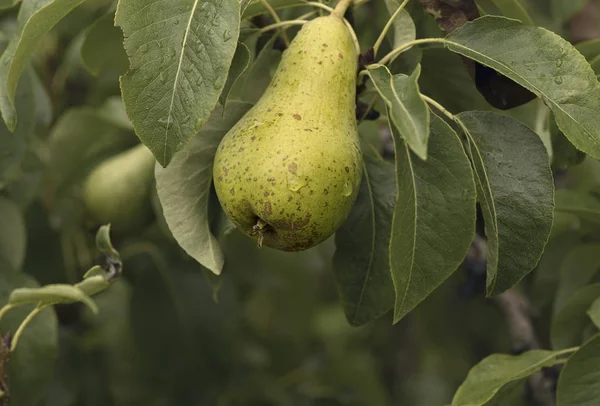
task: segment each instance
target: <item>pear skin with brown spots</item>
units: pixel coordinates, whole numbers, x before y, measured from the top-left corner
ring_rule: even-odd
[[[355,115],[355,101],[357,66],[357,53],[349,30],[338,16],[326,16],[317,18],[305,24],[285,52],[271,83],[255,106],[225,135],[218,148],[214,162],[214,184],[220,202],[226,214],[243,233],[257,239],[258,243],[285,251],[301,251],[322,242],[334,233],[346,219],[356,199],[362,176],[362,156],[360,150]]]

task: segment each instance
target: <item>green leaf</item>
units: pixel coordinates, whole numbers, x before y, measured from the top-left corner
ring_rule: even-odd
[[[561,212],[575,214],[581,219],[595,223],[600,225],[600,201],[591,195],[581,191],[575,190],[561,189],[556,191],[556,210]]]
[[[600,297],[600,284],[593,284],[580,289],[565,305],[555,316],[552,321],[551,332],[551,339],[552,347],[556,349],[562,349],[576,346],[581,344],[583,335],[583,331],[589,323],[589,319],[586,313],[596,299]]]
[[[20,8],[17,20],[17,29],[10,41],[7,48],[0,58],[0,111],[9,130],[14,131],[17,124],[17,112],[15,106],[15,93],[20,76],[32,55],[38,43],[48,31],[74,8],[86,0],[25,0]]]
[[[464,258],[471,244],[475,230],[475,187],[472,170],[459,138],[452,128],[436,115],[432,113],[429,155],[427,161],[422,161],[411,153],[395,129],[391,127],[396,153],[396,183],[397,197],[393,216],[391,238],[389,244],[389,258],[396,297],[394,316],[395,323],[410,311],[456,270]]]
[[[156,178],[158,194],[166,221],[174,237],[182,248],[192,257],[201,264],[216,274],[220,274],[223,264],[223,254],[215,237],[211,234],[208,209],[212,179],[212,169],[214,157],[217,148],[222,138],[229,130],[245,113],[252,105],[240,102],[229,102],[224,118],[220,106],[215,109],[207,123],[196,137],[178,154],[167,168],[156,167]]]
[[[367,71],[376,89],[387,105],[388,115],[390,121],[398,131],[400,135],[414,153],[423,160],[427,159],[427,145],[429,137],[430,115],[427,104],[420,96],[418,81],[420,73],[420,64],[410,76],[402,74],[392,75],[385,65],[371,65]]]
[[[454,396],[452,402],[452,406],[477,406],[485,404],[488,401],[499,391],[501,387],[510,382],[527,377],[539,371],[543,368],[554,366],[557,357],[562,354],[559,352],[540,350],[529,351],[517,356],[498,354],[494,354],[485,358],[471,369],[465,380],[460,386]]]
[[[577,291],[589,284],[594,278],[600,267],[600,256],[597,255],[600,250],[600,243],[587,243],[575,247],[569,251],[562,261],[560,268],[560,279],[556,294],[554,301],[554,314],[556,314],[564,307],[567,302],[575,296]]]
[[[396,17],[393,22],[393,37],[392,48],[396,48],[403,44],[411,41],[416,38],[416,30],[414,22],[406,9],[403,9]],[[387,9],[390,15],[394,14],[402,2],[398,0],[385,0]]]
[[[597,328],[600,329],[600,298],[597,298],[592,304],[587,312],[592,321]]]
[[[542,28],[527,26],[516,21],[500,17],[486,16],[464,25],[447,36],[448,49],[473,59],[496,70],[542,98],[552,111],[559,127],[568,139],[579,149],[595,157],[600,157],[600,116],[594,113],[600,110],[600,85],[586,60],[566,41],[557,35]]]
[[[122,94],[126,109],[138,136],[153,153],[162,166],[168,165],[175,153],[182,148],[204,125],[218,100],[226,82],[228,70],[233,58],[239,33],[240,5],[238,0],[178,0],[174,2],[155,2],[150,4],[145,0],[120,1],[116,15],[116,22],[123,30],[125,38],[125,48],[130,59],[130,70],[121,80]]]
[[[0,197],[0,260],[7,262],[11,268],[18,272],[21,268],[25,259],[26,247],[26,226],[22,211],[14,202],[4,197]]]
[[[48,308],[37,315],[25,329],[14,352],[11,353],[8,369],[8,388],[11,400],[11,405],[18,406],[39,405],[41,401],[47,397],[49,388],[54,374],[55,364],[58,354],[58,323],[54,309]],[[0,272],[0,303],[7,303],[10,292],[14,289],[21,287],[36,288],[40,285],[30,277],[22,273],[12,272]],[[0,331],[4,334],[10,331],[14,334],[23,320],[35,306],[27,305],[10,311],[2,319],[0,326]],[[0,269],[5,268],[1,264]]]
[[[222,106],[226,106],[227,100],[232,88],[248,67],[250,60],[250,52],[248,48],[245,44],[240,42],[236,49],[224,89],[219,98],[219,102]]]
[[[118,74],[124,74],[127,70],[129,63],[127,56],[123,47],[124,40],[122,31],[114,25],[115,12],[110,12],[99,18],[88,28],[81,46],[81,60],[83,65],[92,75],[97,76],[103,71],[111,70]]]
[[[22,118],[12,133],[3,123],[0,123],[0,189],[2,189],[5,183],[9,183],[18,171],[25,157],[27,148],[27,142],[32,138],[36,120],[36,108],[38,105],[34,96],[33,87],[34,74],[32,70],[28,69],[20,80],[20,84],[16,92],[15,99],[15,105],[17,112]]]
[[[335,234],[336,250],[333,259],[333,267],[338,289],[347,319],[352,325],[361,325],[380,316],[393,308],[394,298],[389,263],[389,244],[392,218],[396,197],[393,165],[381,159],[364,155],[363,178],[356,202],[347,219]]]
[[[552,226],[554,203],[553,196],[554,186],[546,149],[538,136],[526,126],[511,118],[494,113],[474,112],[465,112],[457,116],[461,123],[469,141],[469,150],[474,167],[479,199],[483,213],[488,246],[487,267],[487,295],[491,296],[503,292],[516,284],[535,267],[539,260],[549,236]]]
[[[36,288],[18,288],[13,290],[9,297],[8,303],[14,306],[19,306],[27,304],[43,304],[52,305],[62,303],[66,304],[71,303],[80,302],[86,305],[92,312],[97,313],[98,311],[97,307],[92,299],[80,289],[74,286],[65,284],[51,284]]]
[[[107,122],[121,129],[133,131],[133,126],[126,113],[122,99],[118,96],[114,96],[108,98],[102,106],[97,109],[97,114]]]
[[[600,398],[600,335],[597,335],[588,341],[576,352],[571,356],[562,370],[557,383],[556,406],[593,406],[597,405]]]

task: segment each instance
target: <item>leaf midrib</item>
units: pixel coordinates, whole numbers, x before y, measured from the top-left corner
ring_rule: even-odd
[[[182,42],[180,58],[179,59],[175,77],[173,86],[171,99],[169,107],[167,114],[167,122],[165,132],[165,139],[163,155],[163,162],[167,162],[167,158],[168,136],[170,124],[173,108],[174,103],[175,95],[177,91],[178,82],[180,73],[182,69],[182,65],[184,57],[185,50],[192,21],[199,2],[199,0],[195,0],[190,13],[190,16],[186,25],[185,30],[184,37]]]

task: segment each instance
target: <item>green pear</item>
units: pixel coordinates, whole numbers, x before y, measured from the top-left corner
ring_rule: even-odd
[[[287,251],[303,250],[322,242],[334,233],[347,217],[356,199],[362,175],[362,162],[355,116],[355,103],[357,64],[357,54],[351,34],[341,18],[335,15],[317,18],[305,24],[284,54],[271,83],[257,103],[246,114],[222,139],[215,156],[213,176],[216,193],[226,214],[242,232],[257,239],[259,244]]]
[[[154,179],[154,172],[155,158],[148,148],[143,145],[139,144],[104,161],[94,168],[84,181],[83,188],[84,201],[88,212],[93,220],[99,224],[111,223],[111,229],[118,233],[123,233],[145,225],[152,216],[150,197],[151,186]]]

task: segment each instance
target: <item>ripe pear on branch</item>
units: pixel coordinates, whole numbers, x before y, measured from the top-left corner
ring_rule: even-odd
[[[356,75],[358,57],[352,35],[342,16],[349,2],[344,1],[328,16],[320,17],[306,23],[285,52],[271,83],[255,106],[225,135],[218,148],[215,158],[213,175],[216,192],[224,211],[242,232],[257,239],[259,246],[264,245],[286,251],[304,250],[323,241],[333,234],[346,219],[356,199],[362,176],[362,156],[360,151],[355,114]]]

